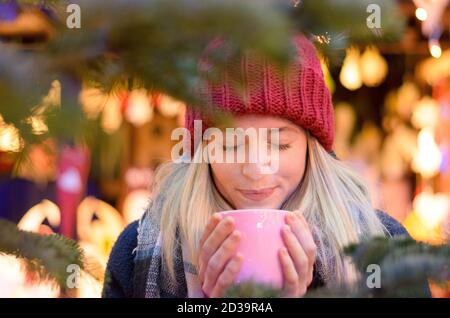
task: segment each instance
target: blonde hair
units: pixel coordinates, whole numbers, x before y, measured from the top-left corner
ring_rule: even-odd
[[[371,205],[369,193],[361,178],[343,162],[332,157],[313,136],[307,133],[307,156],[305,172],[302,180],[297,188],[286,200],[281,208],[290,211],[299,210],[305,217],[312,229],[317,246],[317,255],[316,268],[323,282],[340,282],[348,278],[348,269],[341,249],[347,245],[370,237],[384,235],[384,228]],[[189,256],[196,267],[200,238],[210,216],[215,212],[232,209],[217,190],[211,175],[209,163],[199,160],[202,155],[201,146],[195,152],[193,160],[200,163],[165,163],[159,167],[156,174],[154,187],[155,195],[162,195],[166,196],[159,215],[162,235],[162,248],[163,266],[167,266],[170,274],[174,279],[173,251],[177,243],[175,233],[179,230],[179,239],[188,246]]]

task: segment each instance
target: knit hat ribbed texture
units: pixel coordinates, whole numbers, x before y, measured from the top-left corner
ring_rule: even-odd
[[[296,35],[292,40],[297,52],[297,59],[283,72],[266,60],[253,54],[246,54],[237,60],[229,61],[226,65],[226,71],[217,83],[208,82],[202,93],[214,105],[225,111],[229,111],[234,114],[262,114],[282,117],[290,120],[313,134],[327,151],[332,151],[334,135],[334,122],[333,107],[330,93],[325,83],[321,65],[314,46],[304,35]],[[208,119],[188,106],[185,119],[185,127],[191,132],[191,145],[194,146],[194,120],[202,118],[203,132],[208,126]],[[238,72],[236,76],[241,76],[242,90],[238,91],[239,84],[233,81],[232,72]],[[220,42],[215,41],[206,50],[220,49]],[[203,61],[203,67],[208,64]]]

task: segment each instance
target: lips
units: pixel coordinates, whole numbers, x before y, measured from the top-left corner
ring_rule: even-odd
[[[255,190],[248,190],[238,189],[239,192],[245,197],[253,201],[260,201],[265,199],[272,195],[276,188],[277,187],[270,187],[272,188],[267,188]]]

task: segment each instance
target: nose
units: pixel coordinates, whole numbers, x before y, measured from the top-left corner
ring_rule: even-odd
[[[268,158],[257,158],[257,160],[252,161],[243,163],[241,169],[242,174],[247,178],[256,181],[260,180],[269,174],[273,173],[270,166],[270,158],[266,157]]]
[[[264,166],[259,163],[244,163],[246,164],[242,164],[242,173],[245,177],[254,181],[257,181],[262,179],[265,175],[263,172],[263,167]]]
[[[276,169],[273,170],[272,163],[277,163],[278,152],[272,151],[271,147],[267,145],[266,139],[261,140],[259,137],[255,143],[246,142],[245,147],[245,162],[241,164],[241,171],[244,176],[252,180],[260,180],[265,176],[274,173]]]

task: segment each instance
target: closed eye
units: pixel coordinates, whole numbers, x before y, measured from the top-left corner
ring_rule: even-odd
[[[234,151],[232,150],[236,151],[241,145],[228,146],[224,145],[223,146],[223,151]]]
[[[285,150],[289,149],[291,147],[290,144],[286,144],[274,145],[276,144],[272,145],[275,147],[279,147],[277,148],[282,151]]]

